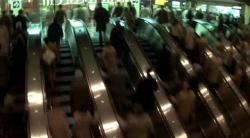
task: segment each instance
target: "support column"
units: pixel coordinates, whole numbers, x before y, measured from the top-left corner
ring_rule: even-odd
[[[245,24],[249,24],[250,22],[250,6],[245,4],[244,7],[244,22]]]

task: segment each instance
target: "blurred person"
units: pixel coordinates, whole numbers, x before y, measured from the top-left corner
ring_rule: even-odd
[[[195,31],[193,27],[189,26],[188,26],[186,30],[185,41],[185,45],[184,50],[186,51],[187,55],[192,62],[194,62],[197,57],[196,58],[195,52],[196,48],[195,39]]]
[[[64,112],[62,107],[55,101],[53,101],[52,109],[48,111],[48,119],[49,127],[51,134],[52,137],[55,138],[71,138],[71,134],[70,129],[68,124],[67,119],[65,112]]]
[[[231,48],[229,51],[226,51],[226,57],[224,59],[224,65],[227,71],[232,75],[234,75],[235,74],[237,69],[236,68],[237,62],[234,56],[234,52]]]
[[[3,101],[6,91],[7,93],[7,88],[9,80],[9,65],[10,65],[9,63],[8,56],[4,55],[6,54],[0,53],[0,102],[1,102],[0,104],[3,105]],[[2,46],[0,42],[0,52],[2,47]]]
[[[127,6],[128,10],[132,13],[133,18],[136,18],[136,13],[137,15],[136,10],[133,4],[129,1],[127,2]]]
[[[205,34],[201,34],[201,38],[200,36],[197,40],[196,38],[197,49],[198,55],[196,55],[200,58],[196,58],[195,62],[201,65],[204,65],[205,59],[206,58],[205,55],[205,50],[208,46],[208,44],[207,40],[204,35]]]
[[[160,5],[160,8],[156,13],[154,16],[155,19],[161,24],[168,23],[169,22],[168,13],[164,8],[163,4],[161,7]]]
[[[175,40],[179,45],[181,47],[183,47],[184,44],[185,30],[184,26],[182,25],[182,21],[181,23],[177,18],[174,18],[171,23],[171,25],[170,30],[171,34]]]
[[[140,15],[141,18],[150,18],[152,16],[152,12],[150,6],[146,6],[142,7]]]
[[[53,43],[54,41],[57,45],[59,48],[60,43],[60,39],[62,39],[64,34],[63,35],[63,31],[62,27],[56,18],[55,16],[53,23],[49,25],[47,33],[48,38],[48,42],[49,41]]]
[[[74,13],[74,19],[76,19],[81,20],[87,24],[88,22],[89,24],[90,15],[88,14],[90,14],[87,8],[85,7],[87,6],[82,6],[82,7],[79,5],[77,5],[76,11]]]
[[[163,81],[169,81],[173,79],[174,77],[173,69],[171,61],[171,54],[169,50],[167,49],[165,45],[163,45],[163,49],[158,52],[160,53],[157,53],[157,60],[158,58],[156,65],[156,70],[160,77]]]
[[[204,18],[204,14],[202,13],[201,9],[197,11],[195,16],[196,16],[197,19],[203,19]]]
[[[62,26],[65,20],[66,19],[67,19],[66,13],[63,8],[63,5],[59,5],[58,8],[58,9],[55,14],[55,19],[57,20],[57,24],[58,23]]]
[[[220,82],[221,82],[221,77],[220,70],[222,67],[222,62],[220,58],[216,57],[212,57],[211,59],[206,61],[204,69],[204,72],[206,72],[205,77],[206,79],[210,84],[212,86],[215,88],[217,88],[218,87]]]
[[[136,88],[136,98],[142,106],[144,110],[145,109],[146,112],[150,113],[152,112],[155,105],[155,98],[154,93],[158,88],[158,86],[155,80],[151,77],[146,77],[148,78],[144,78],[138,81]]]
[[[188,18],[187,24],[188,24],[190,28],[191,26],[194,30],[196,26],[196,22],[194,21],[193,20],[193,14],[192,10],[188,10],[186,16],[187,20]]]
[[[97,118],[92,115],[86,108],[83,107],[79,109],[74,112],[74,118],[75,122],[74,126],[73,130],[74,128],[74,133],[76,138],[92,138],[91,131],[90,133],[90,129],[93,125],[97,125],[98,121]]]
[[[109,21],[109,17],[110,17],[109,13],[106,9],[102,7],[102,3],[98,3],[96,8],[94,12],[94,18],[96,22],[96,31],[99,32],[99,42],[101,47],[103,44],[103,40],[102,33],[104,34],[104,38],[105,36],[106,26]]]
[[[127,109],[131,103],[130,103],[129,99],[130,91],[128,87],[129,83],[129,80],[127,72],[121,67],[121,63],[117,56],[117,54],[113,46],[111,45],[109,45],[103,48],[103,54],[104,71],[106,71],[106,75],[105,77],[107,86],[108,86],[111,93],[114,98],[114,101],[119,104],[115,105],[119,108],[118,112],[122,114],[124,113],[125,109]]]
[[[121,16],[123,12],[123,7],[120,2],[117,2],[117,5],[113,8],[112,12],[111,16],[112,14],[112,17],[121,17]]]
[[[192,123],[193,122],[196,103],[196,96],[194,92],[190,87],[187,81],[186,80],[182,80],[181,84],[181,88],[179,92],[178,90],[177,93],[176,92],[175,97],[171,97],[171,99],[177,107],[177,110],[179,114],[182,121],[186,124]]]
[[[83,75],[81,70],[80,69],[76,69],[75,74],[75,78],[72,82],[71,86],[72,88],[72,92],[73,106],[74,110],[80,110],[82,108],[92,111],[93,109],[93,101],[89,98],[91,97],[88,86],[84,81]]]
[[[12,66],[14,72],[13,74],[13,78],[18,77],[20,81],[24,81],[25,79],[25,75],[24,77],[25,72],[25,68],[27,55],[27,39],[25,35],[25,32],[23,31],[21,22],[18,22],[16,25],[16,29],[13,36],[12,46],[11,59],[13,65]]]
[[[54,42],[49,41],[48,38],[45,38],[44,41],[45,41],[45,45],[43,49],[42,50],[42,57],[41,57],[43,62],[42,62],[45,68],[47,68],[44,70],[48,72],[44,72],[48,75],[46,75],[48,79],[50,87],[53,89],[54,89],[54,81],[56,80],[55,65],[57,56],[56,55],[56,43]]]
[[[2,55],[9,56],[10,46],[10,38],[7,27],[4,25],[0,24],[0,45],[1,43],[0,54]]]
[[[127,116],[126,120],[127,120],[125,124],[126,124],[126,128],[125,129],[127,133],[126,137],[129,138],[147,138],[152,137],[153,134],[154,136],[154,130],[152,121],[150,117],[147,113],[143,111],[143,109],[139,104],[135,104],[133,107],[132,112],[130,112]]]
[[[14,98],[13,94],[9,94],[9,93],[5,95],[4,100],[4,111],[7,113],[9,113],[13,111],[14,105]]]
[[[115,49],[111,44],[107,44],[104,48],[103,46],[102,54],[102,58],[104,66],[105,69],[108,74],[111,74],[119,71],[119,68],[120,62],[117,57],[117,53]]]
[[[122,15],[122,17],[126,22],[130,30],[133,30],[131,31],[135,30],[136,26],[135,25],[135,19],[132,13],[128,8],[124,8]]]
[[[0,19],[0,22],[1,24],[6,26],[8,31],[8,35],[11,36],[13,30],[12,27],[12,20],[10,16],[8,15],[7,15],[6,11],[2,11],[2,15]]]
[[[16,28],[16,24],[19,22],[21,22],[22,26],[22,29],[26,32],[27,31],[27,27],[28,19],[25,17],[24,12],[21,8],[18,12],[18,14],[16,18],[15,19],[14,25]]]

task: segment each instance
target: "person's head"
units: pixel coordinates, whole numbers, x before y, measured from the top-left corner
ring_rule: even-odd
[[[100,1],[98,4],[97,2],[97,7],[100,8],[102,7],[102,3]]]
[[[77,5],[77,8],[80,8],[81,6],[82,5]]]
[[[117,6],[121,6],[121,3],[119,2],[117,2]]]
[[[62,7],[64,6],[60,4],[58,7],[60,9],[64,8]]]
[[[132,4],[129,0],[127,3],[128,6],[132,6]]]
[[[188,10],[186,17],[187,19],[192,20],[193,18],[193,14],[191,10]]]
[[[13,10],[10,10],[10,14],[13,15]]]
[[[160,5],[160,9],[164,10],[162,9],[164,9],[164,5]]]
[[[18,12],[18,15],[23,15],[24,13],[24,12],[21,8]]]

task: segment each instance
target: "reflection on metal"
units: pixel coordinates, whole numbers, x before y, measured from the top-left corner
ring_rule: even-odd
[[[29,91],[28,94],[28,103],[29,105],[27,106],[41,106],[43,103],[43,98],[42,91]]]
[[[113,122],[104,123],[103,126],[105,133],[110,133],[116,131],[119,127],[119,125],[117,121],[113,121]]]
[[[77,50],[80,56],[80,60],[81,64],[82,65],[86,75],[88,81],[87,82],[90,87],[90,90],[92,94],[97,110],[97,112],[100,118],[101,125],[99,125],[100,130],[102,130],[102,135],[103,137],[112,138],[118,138],[122,137],[122,133],[120,129],[117,117],[114,110],[113,110],[107,90],[105,86],[98,67],[96,61],[92,45],[89,34],[88,33],[86,25],[81,21],[73,20],[68,20],[66,28],[67,28],[68,36],[66,37],[73,37],[70,43],[75,44]]]
[[[218,108],[212,96],[207,88],[204,84],[200,84],[199,87],[199,91],[202,96],[201,96],[206,103],[209,107],[213,113],[214,116],[216,120],[215,120],[222,130],[225,136],[228,137],[230,134],[230,129],[227,123],[223,114]]]
[[[102,92],[102,91],[106,90],[105,86],[103,82],[99,82],[95,84],[93,84],[91,85],[91,89],[93,92],[94,93]]]
[[[249,105],[246,100],[242,95],[240,92],[240,91],[234,83],[230,75],[225,72],[226,71],[221,71],[223,76],[226,81],[224,82],[228,83],[228,84],[231,88],[235,95],[238,99],[241,105],[245,110],[250,117],[250,110]]]
[[[26,97],[27,101],[29,118],[28,121],[28,138],[49,138],[49,134],[48,127],[46,109],[45,111],[46,106],[45,95],[43,83],[41,73],[40,59],[41,55],[41,45],[40,28],[41,30],[40,25],[36,24],[31,24],[28,30],[29,32],[27,49],[28,49],[26,73],[26,93],[27,93]]]
[[[29,28],[27,30],[29,35],[39,35],[41,31],[41,24],[39,23],[35,24],[30,24]]]
[[[180,61],[182,65],[185,69],[188,74],[191,75],[194,73],[194,70],[192,65],[187,58],[182,55],[180,59]]]

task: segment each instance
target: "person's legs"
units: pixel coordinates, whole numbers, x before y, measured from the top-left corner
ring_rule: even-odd
[[[99,45],[102,46],[103,44],[102,31],[100,29],[99,34]]]

